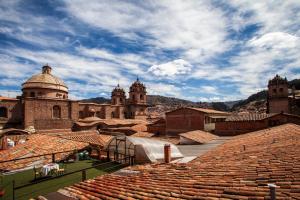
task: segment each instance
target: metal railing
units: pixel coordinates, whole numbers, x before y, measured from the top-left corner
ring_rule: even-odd
[[[102,163],[94,165],[95,166],[88,167],[78,170],[66,173],[51,177],[35,181],[35,182],[24,184],[25,185],[16,186],[16,183],[14,179],[12,182],[12,199],[15,200],[16,198],[16,191],[23,188],[38,184],[44,182],[60,178],[66,176],[81,172],[81,180],[84,181],[87,179],[87,175],[86,174],[87,170],[103,166],[108,164],[119,163],[118,165],[113,166],[106,168],[101,169],[101,170],[106,171],[110,171],[115,168],[120,167],[124,167],[126,166],[133,165],[135,160],[135,156],[128,156],[120,159],[114,160],[107,162]]]

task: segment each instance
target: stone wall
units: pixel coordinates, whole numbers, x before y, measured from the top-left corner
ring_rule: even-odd
[[[22,128],[23,126],[22,120],[23,118],[23,113],[22,104],[21,100],[15,99],[17,100],[4,100],[0,101],[0,107],[5,107],[7,110],[7,118],[0,118],[0,129],[9,128]]]
[[[28,126],[33,126],[37,129],[46,129],[48,128],[53,129],[53,128],[57,129],[70,128],[71,125],[65,126],[70,123],[70,120],[76,121],[78,118],[78,107],[75,102],[73,102],[70,100],[48,99],[42,99],[24,98],[24,124],[25,128],[30,127]],[[60,106],[60,118],[56,119],[53,115],[53,106]],[[57,122],[61,120],[61,123]]]
[[[166,130],[167,134],[176,134],[189,131],[196,130],[204,130],[204,117],[205,117],[204,113],[199,112],[191,109],[182,108],[168,113],[166,113]]]
[[[275,99],[270,99],[269,102],[269,113],[279,113],[283,112],[286,113],[290,113],[289,107],[289,103],[288,98],[277,98]]]

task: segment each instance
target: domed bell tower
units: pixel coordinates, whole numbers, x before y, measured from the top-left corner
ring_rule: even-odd
[[[146,96],[146,87],[140,82],[138,78],[137,79],[132,85],[131,85],[129,93],[129,100],[131,104],[146,104],[147,101]]]
[[[126,98],[125,91],[124,92],[123,88],[120,87],[118,83],[117,87],[114,88],[111,95],[111,104],[114,105],[125,105]]]
[[[129,92],[129,97],[128,112],[127,116],[128,118],[137,119],[146,119],[147,116],[146,109],[148,106],[147,102],[146,89],[145,85],[140,82],[138,78],[137,79],[131,86]]]

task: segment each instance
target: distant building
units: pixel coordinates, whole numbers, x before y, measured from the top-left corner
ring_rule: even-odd
[[[286,78],[283,78],[278,75],[276,75],[273,79],[269,80],[268,85],[267,109],[267,113],[278,113],[282,112],[287,113],[300,115],[300,90],[296,90],[294,86],[290,86]]]
[[[81,119],[89,117],[94,117],[97,119],[113,119],[111,118],[123,119],[127,118],[134,119],[146,119],[146,110],[147,106],[146,101],[147,97],[146,92],[146,88],[138,79],[131,85],[129,95],[130,93],[129,99],[126,99],[125,91],[118,85],[112,92],[111,104],[103,104],[89,103],[71,100],[68,97],[68,88],[63,81],[51,73],[52,68],[47,65],[42,67],[42,73],[34,75],[22,84],[22,96],[15,98],[0,97],[0,129],[13,128],[42,130],[45,129],[65,129],[72,128],[75,122]]]
[[[270,114],[262,113],[250,113],[246,114],[237,114],[228,116],[225,121],[215,123],[215,134],[221,136],[233,136],[250,132],[256,131],[267,128],[284,124],[288,123],[292,123],[300,125],[300,116],[296,115],[289,114],[283,113],[274,113]]]
[[[182,107],[166,113],[166,133],[169,135],[177,135],[180,133],[182,133],[195,130],[214,131],[215,127],[215,122],[220,121],[224,121],[229,114],[229,113],[219,111],[210,109],[198,108],[186,107]]]

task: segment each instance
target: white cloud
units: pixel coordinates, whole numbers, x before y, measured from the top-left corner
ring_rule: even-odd
[[[150,82],[146,82],[146,85],[148,94],[157,95],[162,95],[174,97],[180,98],[184,98],[183,97],[181,94],[180,88],[179,88],[176,86],[171,84],[157,83]]]
[[[209,85],[205,86],[201,86],[200,91],[204,93],[213,94],[218,94],[217,88],[213,86],[207,86]]]
[[[256,37],[250,40],[249,43],[251,46],[269,48],[293,48],[299,45],[299,37],[291,35],[287,33],[281,32],[272,32],[270,33],[264,34],[264,35],[260,37]]]
[[[225,40],[227,35],[226,18],[224,18],[222,10],[212,6],[209,2],[203,2],[195,0],[187,1],[180,0],[174,1],[162,1],[140,2],[138,3],[114,0],[109,2],[103,1],[66,0],[67,11],[72,15],[84,22],[95,27],[109,31],[118,36],[130,40],[137,40],[146,44],[162,49],[183,49],[183,55],[191,59],[203,60],[223,51],[227,48],[230,42]],[[140,37],[141,34],[146,37]]]
[[[177,59],[179,60],[173,60],[173,61],[162,64],[156,65],[152,65],[148,70],[148,72],[150,72],[157,76],[168,77],[174,78],[177,75],[183,75],[188,73],[191,72],[192,66],[190,63],[182,59]]]

